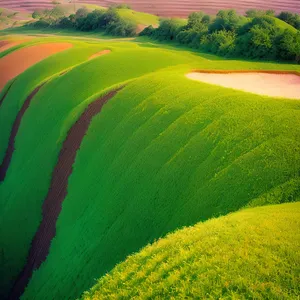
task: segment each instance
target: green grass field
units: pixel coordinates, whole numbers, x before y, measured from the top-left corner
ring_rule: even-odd
[[[300,202],[296,203],[262,207],[245,210],[187,228],[178,231],[141,250],[138,254],[133,255],[117,266],[107,275],[101,278],[97,284],[81,298],[85,300],[95,299],[220,299],[296,299],[299,295],[299,278],[296,277],[300,270],[300,236],[299,232],[300,220]]]
[[[149,26],[150,25],[158,25],[159,21],[159,19],[158,17],[154,15],[141,12],[139,12],[129,9],[118,9],[120,16],[126,18],[135,22],[138,24]]]
[[[77,155],[68,184],[68,194],[63,203],[62,210],[56,224],[56,232],[47,259],[33,275],[22,299],[57,299],[76,298],[92,287],[96,280],[133,253],[150,243],[176,229],[233,212],[245,207],[296,201],[300,194],[300,101],[260,96],[189,80],[184,75],[193,69],[226,70],[288,70],[300,72],[300,65],[226,60],[165,45],[139,41],[101,40],[52,36],[38,37],[21,47],[53,41],[65,41],[73,43],[73,48],[52,56],[33,66],[17,77],[0,108],[0,162],[3,159],[14,120],[27,97],[42,82],[48,81],[34,99],[23,117],[16,139],[15,150],[4,182],[0,183],[0,236],[2,252],[0,257],[2,298],[7,295],[15,279],[24,266],[31,241],[41,221],[41,208],[49,187],[51,175],[67,132],[87,106],[100,95],[122,84],[126,84],[125,88],[106,104],[100,114],[94,117]],[[227,218],[240,224],[243,214],[249,214],[249,225],[259,222],[250,218],[257,211],[271,223],[265,226],[282,226],[282,231],[288,226],[291,233],[278,234],[285,250],[292,251],[289,243],[293,229],[288,223],[295,224],[299,204],[243,211]],[[111,53],[92,60],[87,58],[104,49],[111,49]],[[196,227],[224,224],[226,219],[214,220]],[[283,220],[294,209],[287,223],[270,219],[273,213]],[[109,276],[102,279],[108,286],[102,291],[109,293],[111,289]],[[294,295],[297,291],[280,290],[277,295]],[[273,285],[269,294],[261,287],[257,288],[260,295],[273,295]],[[237,294],[248,282],[237,282]],[[148,288],[145,280],[140,293]],[[8,84],[1,93],[0,98],[7,89]],[[58,76],[68,68],[68,73]],[[229,233],[234,236],[235,227]],[[204,284],[201,292],[208,288]]]

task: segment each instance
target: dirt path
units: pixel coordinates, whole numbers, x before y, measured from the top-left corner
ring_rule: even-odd
[[[45,83],[44,83],[39,86],[28,96],[23,105],[21,109],[18,113],[13,125],[10,136],[7,149],[2,163],[0,166],[0,182],[4,180],[6,176],[7,171],[9,167],[15,146],[15,139],[19,129],[20,124],[24,114],[29,106],[31,101]],[[9,91],[7,90],[6,94]]]
[[[2,103],[6,97],[13,83],[14,82],[12,82],[5,92],[0,100],[0,106],[1,108]]]
[[[13,52],[8,54],[0,59],[0,71],[1,69],[0,78],[0,90],[2,90],[6,83],[11,79],[15,77],[23,72],[31,66],[46,58],[51,55],[70,48],[73,46],[71,43],[49,43],[45,44],[40,44],[28,47],[22,48]]]
[[[88,129],[90,123],[93,117],[100,112],[104,104],[118,93],[119,89],[117,89],[98,99],[90,104],[77,121],[70,129],[63,144],[59,155],[58,160],[53,172],[50,187],[42,208],[42,220],[38,229],[32,241],[28,256],[26,265],[19,275],[11,292],[9,299],[18,299],[23,293],[31,277],[34,270],[39,268],[42,263],[46,258],[49,252],[51,242],[56,233],[56,223],[62,207],[62,203],[67,194],[68,179],[72,172],[72,167],[76,157],[76,153],[79,148],[84,137]]]
[[[100,56],[104,56],[103,55],[111,53],[111,50],[103,50],[90,56],[89,59],[90,60]]]
[[[186,77],[190,79],[220,86],[267,96],[276,97],[280,97],[300,100],[300,75],[294,73],[271,71],[266,71],[262,72],[258,71],[241,71],[237,72],[221,71],[197,71],[186,74]]]

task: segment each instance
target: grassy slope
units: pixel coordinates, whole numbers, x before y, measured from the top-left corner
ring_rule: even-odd
[[[176,232],[143,249],[137,254],[131,256],[105,276],[87,293],[83,296],[83,300],[110,299],[168,299],[173,297],[179,299],[296,299],[300,292],[299,286],[300,258],[300,202],[290,204],[286,204],[248,209],[217,219],[213,219]]]
[[[293,101],[276,100],[189,81],[182,75],[192,66],[183,66],[160,71],[132,82],[105,106],[101,114],[94,119],[77,157],[73,173],[69,181],[68,195],[63,204],[63,210],[57,223],[57,233],[47,260],[34,275],[23,298],[30,299],[34,296],[45,299],[71,297],[77,297],[83,288],[90,286],[94,278],[103,274],[128,255],[157,238],[181,226],[194,224],[198,221],[236,210],[263,195],[284,184],[290,187],[291,193],[287,197],[275,196],[273,202],[293,201],[298,194],[300,157],[299,128],[299,102]]]
[[[133,21],[137,23],[138,24],[150,26],[148,25],[156,25],[159,23],[159,19],[158,17],[154,15],[141,12],[139,12],[129,9],[118,9],[118,13],[123,17]]]
[[[110,48],[114,51],[106,56],[87,62],[66,74],[53,80],[43,88],[35,98],[30,108],[23,119],[20,132],[16,141],[16,151],[13,157],[12,162],[5,181],[0,187],[1,210],[1,236],[3,241],[2,272],[6,274],[7,284],[19,271],[24,262],[30,243],[39,223],[41,216],[41,204],[47,192],[50,180],[51,173],[55,164],[60,147],[68,129],[64,123],[66,118],[76,106],[94,94],[112,85],[170,65],[189,61],[191,57],[156,49],[150,53],[144,48],[140,48],[131,43],[114,45],[102,43],[94,46],[86,44],[87,49],[95,51],[97,45],[98,50]],[[31,90],[43,80],[55,68],[64,66],[61,62],[66,63],[72,59],[70,53],[68,55],[52,58],[39,64],[22,74],[17,80],[14,87],[8,94],[0,109],[1,129],[2,127],[0,154],[3,156],[13,121],[18,110]],[[15,223],[15,219],[28,224],[23,232],[19,232],[19,223]],[[32,206],[32,210],[26,210],[27,206]],[[18,189],[13,188],[18,181]],[[36,171],[28,173],[29,168]],[[133,59],[137,64],[132,65]],[[14,220],[9,216],[15,215]],[[34,181],[35,188],[31,187]],[[87,56],[85,52],[80,55]],[[162,56],[165,60],[159,60]],[[24,154],[27,158],[24,162]],[[9,232],[4,228],[10,228]],[[79,54],[83,51],[78,49]],[[40,75],[37,79],[36,74]]]
[[[123,17],[133,21],[138,24],[145,25],[157,25],[159,21],[158,17],[154,15],[142,12],[135,11],[131,9],[127,9],[123,8],[125,9],[118,9],[118,13]],[[97,9],[106,10],[107,8],[96,5],[90,4],[76,4],[76,11],[80,8],[85,7],[90,11]],[[63,10],[66,16],[67,15],[74,13],[74,5],[72,4],[61,4],[63,5],[59,5]]]
[[[286,30],[287,29],[295,33],[297,32],[297,29],[289,24],[279,19],[274,17],[275,22],[278,27],[283,30]]]
[[[202,219],[235,210],[258,198],[262,202],[279,202],[292,201],[297,193],[299,170],[299,102],[261,97],[190,81],[182,75],[192,68],[225,69],[294,69],[299,70],[299,66],[233,61],[209,61],[185,52],[142,47],[132,43],[110,43],[86,44],[85,50],[76,49],[83,57],[97,48],[112,48],[112,53],[79,66],[69,73],[52,81],[42,89],[24,116],[16,142],[16,149],[5,182],[0,186],[1,212],[1,239],[4,250],[1,264],[8,280],[14,277],[23,265],[30,242],[40,220],[41,204],[47,192],[51,174],[63,139],[71,124],[86,105],[85,99],[117,83],[166,67],[178,64],[183,65],[145,76],[131,83],[114,99],[109,102],[101,114],[94,119],[75,162],[73,174],[69,182],[69,194],[64,203],[62,213],[57,224],[57,236],[54,240],[49,257],[32,279],[24,298],[40,297],[44,299],[74,297],[92,285],[93,279],[100,276],[129,254],[179,226],[193,224]],[[58,72],[58,57],[62,62],[71,64],[74,57],[66,55],[48,59],[32,68],[20,76],[0,109],[0,120],[5,120],[1,126],[6,139],[2,137],[0,151],[4,152],[12,123],[18,110],[29,93],[36,85],[51,74]],[[290,194],[282,196],[280,192],[274,193],[283,183],[289,187]],[[26,224],[21,232],[19,224]]]
[[[31,185],[30,180],[35,179],[30,176],[26,179],[28,171],[33,163],[28,160],[26,165],[23,158],[21,165],[25,167],[22,177],[18,177],[18,171],[14,176],[10,182],[9,178],[2,185],[0,182],[0,200],[1,206],[0,223],[7,225],[6,229],[2,226],[1,236],[12,235],[7,241],[1,240],[1,247],[7,250],[3,251],[13,251],[8,254],[1,257],[1,274],[6,274],[5,278],[1,282],[1,292],[5,292],[8,283],[24,263],[24,256],[27,251],[29,245],[29,241],[35,232],[39,222],[39,218],[30,220],[35,224],[35,228],[28,226],[23,233],[18,232],[17,223],[12,219],[6,223],[9,215],[5,215],[5,211],[10,211],[10,209],[18,209],[14,204],[12,200],[18,198],[25,204],[30,202],[27,197],[33,197],[33,201],[44,196],[45,189],[47,190],[47,184],[43,186],[39,180],[37,187],[28,194],[27,190]],[[0,144],[0,162],[3,159],[12,125],[19,110],[27,97],[33,89],[46,79],[88,59],[88,57],[102,49],[101,45],[96,45],[70,41],[74,44],[74,48],[50,57],[32,67],[18,77],[13,84],[13,87],[8,94],[0,109],[0,125],[1,129]],[[16,237],[23,235],[24,232],[26,243],[21,237],[20,244],[13,243],[13,235],[17,233]],[[40,216],[40,203],[36,206],[32,207],[32,215],[35,211]],[[38,161],[42,165],[47,165],[48,161]],[[15,189],[16,182],[23,182],[19,186]],[[39,176],[46,174],[41,168],[41,172]],[[44,42],[52,41],[52,39],[43,39]],[[4,231],[10,227],[10,233]],[[22,174],[22,169],[19,164],[16,168],[20,168]],[[17,214],[24,214],[19,210]],[[11,227],[9,223],[16,223]],[[7,259],[8,265],[3,263]],[[2,91],[1,95],[5,92],[6,88]],[[6,248],[9,243],[11,243],[9,248]],[[36,39],[34,43],[39,42]],[[32,44],[30,42],[24,45]],[[38,175],[33,172],[32,175]],[[7,203],[8,207],[4,208]],[[27,139],[27,143],[31,139]],[[6,193],[10,193],[9,197]],[[21,248],[24,252],[22,254]]]

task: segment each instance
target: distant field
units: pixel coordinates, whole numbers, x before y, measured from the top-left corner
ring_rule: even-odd
[[[235,8],[242,13],[250,8],[265,9],[273,9],[278,12],[284,10],[300,13],[300,5],[298,0],[285,0],[287,1],[273,0],[264,1],[258,0],[246,0],[242,1],[238,0],[216,0],[212,1],[192,0],[187,0],[183,1],[179,0],[154,0],[150,1],[140,0],[81,0],[74,3],[89,3],[104,6],[108,6],[115,3],[127,3],[131,5],[133,9],[154,14],[161,16],[172,16],[185,17],[190,13],[194,11],[201,10],[205,11],[207,13],[214,14],[221,9]],[[28,0],[24,1],[20,0],[0,0],[0,7],[22,10],[27,10],[31,11],[37,8],[51,8],[53,5],[51,0]],[[68,1],[64,0],[60,0],[61,3],[67,3]]]

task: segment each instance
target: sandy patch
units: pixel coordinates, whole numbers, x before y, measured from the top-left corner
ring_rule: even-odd
[[[96,57],[103,56],[103,55],[111,53],[111,50],[103,50],[99,52],[94,54],[93,55],[89,57],[89,60],[96,58]]]
[[[231,88],[247,92],[274,97],[281,97],[300,100],[300,76],[295,73],[281,72],[252,72],[221,72],[215,71],[211,72],[207,71],[201,72],[191,72],[185,76],[190,79],[224,87]]]
[[[5,56],[0,59],[0,90],[4,87],[7,82],[21,73],[31,66],[53,54],[71,48],[73,45],[70,43],[49,43],[47,44],[41,44],[28,47],[17,50]]]

